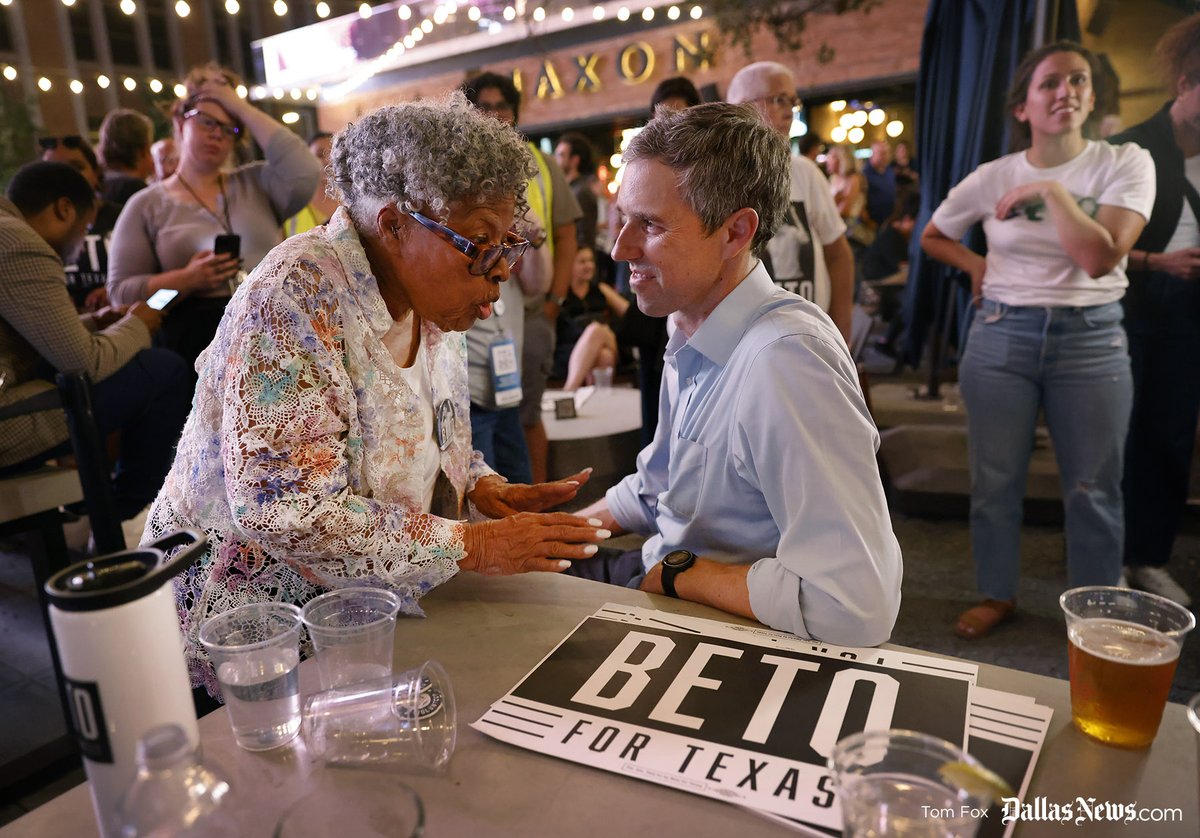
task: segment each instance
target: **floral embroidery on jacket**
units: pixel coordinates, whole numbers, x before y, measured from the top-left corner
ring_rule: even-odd
[[[340,208],[326,226],[292,238],[272,251],[232,299],[213,342],[197,361],[200,382],[172,469],[151,510],[144,542],[183,526],[204,531],[210,546],[193,568],[176,578],[176,593],[192,684],[216,693],[215,676],[198,641],[199,625],[207,618],[247,602],[273,600],[301,604],[330,587],[367,584],[385,585],[400,594],[407,613],[419,613],[418,597],[453,576],[463,555],[462,522],[465,495],[479,478],[492,472],[472,448],[469,421],[456,421],[448,449],[442,452],[440,482],[447,480],[458,508],[422,512],[422,465],[411,456],[422,443],[423,413],[448,399],[459,417],[469,416],[464,337],[424,323],[421,331],[435,404],[425,406],[407,383],[381,339],[393,324],[349,216]]]

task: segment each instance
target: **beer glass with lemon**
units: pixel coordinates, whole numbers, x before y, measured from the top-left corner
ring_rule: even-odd
[[[1071,589],[1060,596],[1060,605],[1065,613],[1069,642],[1069,672],[1073,722],[1083,733],[1103,743],[1126,748],[1145,748],[1153,742],[1163,713],[1185,635],[1197,625],[1193,613],[1162,596],[1124,588],[1095,586]]]

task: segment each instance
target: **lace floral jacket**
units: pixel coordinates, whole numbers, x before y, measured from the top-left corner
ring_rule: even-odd
[[[406,611],[420,614],[417,599],[452,576],[464,554],[461,522],[465,494],[490,470],[472,449],[464,337],[422,326],[435,409],[444,444],[433,509],[443,517],[422,512],[422,465],[412,457],[423,430],[422,405],[381,340],[393,323],[346,210],[339,209],[327,226],[293,238],[273,250],[232,299],[213,342],[198,360],[199,386],[170,473],[150,512],[143,544],[181,526],[205,531],[211,544],[201,560],[175,582],[192,686],[206,685],[216,695],[214,676],[196,636],[204,619],[246,602],[274,600],[301,604],[327,588],[359,584],[383,584],[400,594]]]

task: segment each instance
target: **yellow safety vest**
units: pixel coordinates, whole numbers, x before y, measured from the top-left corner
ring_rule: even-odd
[[[532,214],[539,219],[547,236],[545,245],[552,259],[554,254],[553,195],[553,185],[549,168],[541,151],[531,142],[526,143],[534,157],[539,174],[528,182],[526,198]]]

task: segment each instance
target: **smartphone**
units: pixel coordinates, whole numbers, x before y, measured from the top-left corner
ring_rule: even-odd
[[[213,249],[214,254],[232,255],[235,258],[240,258],[240,236],[236,234],[219,234],[215,239]]]
[[[162,311],[177,298],[179,291],[174,289],[169,289],[163,288],[153,293],[147,300],[147,305],[155,310]]]

